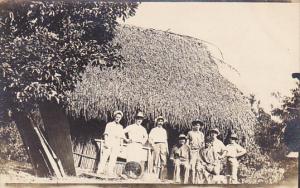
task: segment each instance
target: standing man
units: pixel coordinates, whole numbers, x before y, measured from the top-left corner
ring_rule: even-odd
[[[235,184],[239,183],[238,180],[237,175],[239,163],[237,159],[239,157],[245,154],[246,153],[246,149],[243,148],[243,147],[236,143],[236,141],[238,138],[236,134],[234,133],[232,133],[229,139],[229,143],[230,144],[226,145],[227,155],[226,153],[227,159],[227,164],[229,168],[229,174],[231,177],[231,182],[229,182]]]
[[[101,156],[99,165],[98,166],[98,170],[101,174],[105,173],[105,165],[109,157],[107,172],[110,175],[114,175],[114,168],[116,163],[117,157],[123,144],[123,140],[125,137],[123,130],[123,126],[120,123],[121,118],[122,120],[123,114],[121,111],[115,111],[113,115],[114,115],[114,121],[108,123],[105,128],[104,136],[104,140],[103,144],[104,144],[102,156]]]
[[[218,178],[220,177],[221,167],[221,161],[226,155],[226,150],[225,146],[222,141],[220,141],[217,137],[220,133],[218,129],[216,128],[209,130],[210,137],[211,141],[212,148],[216,154],[216,158],[214,166],[215,166],[215,171],[214,169],[216,176],[216,180],[215,180],[218,184]]]
[[[130,125],[124,129],[124,134],[127,134],[128,139],[127,154],[127,162],[133,161],[137,162],[141,164],[141,163],[144,159],[142,158],[143,146],[146,142],[148,139],[148,135],[146,129],[141,125],[144,118],[144,116],[142,112],[138,112],[135,118],[135,123]],[[142,167],[143,169],[143,165],[142,163]]]
[[[190,166],[190,158],[191,160],[190,148],[186,143],[186,137],[184,134],[180,134],[179,137],[178,144],[174,146],[170,155],[170,159],[173,161],[174,167],[174,179],[175,183],[181,183],[180,176],[180,167],[183,166],[184,168],[184,182],[185,184],[188,183]]]
[[[158,116],[160,117],[157,117],[155,122],[157,126],[150,131],[149,136],[149,142],[152,146],[154,151],[153,152],[153,169],[154,173],[158,175],[159,178],[163,180],[164,179],[163,175],[163,171],[166,165],[167,161],[168,149],[167,134],[166,130],[162,127],[164,123],[165,120],[164,119],[162,116]]]
[[[197,160],[199,159],[199,153],[204,147],[205,146],[204,141],[204,134],[200,131],[200,127],[201,127],[205,124],[198,119],[197,119],[192,122],[192,130],[188,132],[187,137],[187,143],[190,147],[191,151],[191,159],[190,164],[191,162],[192,178],[192,183],[194,183],[196,182],[196,178],[200,178],[201,177],[196,177],[196,168],[195,170]]]

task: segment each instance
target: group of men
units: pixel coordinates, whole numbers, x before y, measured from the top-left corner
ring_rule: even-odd
[[[156,127],[152,128],[148,136],[146,129],[141,125],[145,115],[140,111],[135,118],[135,123],[130,125],[125,128],[119,123],[124,114],[120,111],[114,111],[114,121],[107,123],[104,133],[104,148],[98,168],[98,173],[105,173],[105,164],[108,162],[107,174],[114,175],[114,169],[118,155],[125,141],[127,144],[127,162],[134,161],[140,163],[142,168],[144,167],[144,161],[139,154],[143,152],[143,146],[148,142],[153,150],[153,173],[158,175],[161,179],[165,179],[162,174],[167,165],[167,157],[171,160],[174,168],[174,172],[173,176],[176,183],[181,183],[181,170],[184,171],[183,183],[188,183],[190,177],[192,183],[221,183],[220,173],[222,168],[222,159],[226,160],[229,171],[230,183],[238,183],[237,173],[239,164],[237,158],[245,154],[246,150],[235,141],[239,138],[233,132],[229,137],[229,144],[225,146],[217,137],[220,133],[217,128],[210,129],[206,138],[201,130],[203,127],[204,123],[197,119],[192,122],[192,128],[187,135],[179,134],[178,143],[174,145],[170,153],[169,152],[167,131],[163,127],[165,120],[162,116],[157,117],[155,121]]]

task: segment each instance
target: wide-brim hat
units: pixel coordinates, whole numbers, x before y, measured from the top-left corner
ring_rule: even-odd
[[[138,112],[135,117],[136,118],[144,118],[144,116],[143,112]]]
[[[115,117],[118,113],[119,114],[123,117],[123,115],[122,111],[118,110],[114,112],[113,114]]]
[[[163,116],[158,116],[155,120],[156,123],[158,120],[163,120],[163,122],[165,122],[165,118],[164,120]]]
[[[218,134],[219,136],[220,132],[217,128],[212,128],[214,129],[210,129],[209,132],[210,133],[212,133],[213,132]]]
[[[233,139],[237,140],[238,138],[237,134],[233,133],[230,135],[231,140],[232,139]]]
[[[192,121],[192,125],[196,125],[198,122],[201,126],[205,124],[199,119],[196,119]]]
[[[187,139],[186,135],[182,134],[180,134],[178,138],[179,140],[182,139]]]

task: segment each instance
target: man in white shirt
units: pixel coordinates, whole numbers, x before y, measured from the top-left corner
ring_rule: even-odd
[[[123,129],[123,126],[119,123],[123,116],[123,113],[120,111],[115,111],[114,114],[114,121],[108,123],[105,128],[104,137],[104,144],[102,156],[101,156],[99,165],[98,166],[98,170],[101,174],[105,173],[105,166],[108,159],[109,158],[107,169],[107,173],[110,175],[114,175],[114,168],[116,164],[117,157],[123,144],[123,141],[125,137]]]
[[[127,162],[128,162],[132,161],[141,163],[143,161],[141,153],[143,152],[143,146],[146,142],[148,139],[148,135],[146,130],[141,124],[144,118],[144,116],[142,112],[138,112],[135,118],[136,118],[135,123],[128,126],[124,129],[124,134],[127,134],[128,136],[127,156]]]
[[[190,147],[191,151],[191,159],[190,164],[191,162],[192,178],[192,183],[194,183],[196,182],[196,178],[200,178],[201,177],[196,177],[196,163],[199,158],[199,153],[204,147],[205,146],[204,135],[200,130],[201,126],[205,125],[198,119],[197,119],[192,122],[192,130],[188,132],[187,137],[187,143]],[[199,180],[200,182],[203,180]]]
[[[214,151],[216,154],[216,158],[214,166],[215,166],[215,176],[217,182],[218,180],[221,170],[221,161],[226,155],[226,150],[225,146],[222,141],[220,141],[217,137],[220,133],[218,129],[216,128],[212,129],[210,129],[209,132],[210,135],[212,140],[211,141],[212,147]]]
[[[154,151],[153,152],[153,169],[154,173],[158,175],[162,180],[164,179],[163,174],[164,167],[166,166],[168,151],[167,133],[165,129],[162,127],[164,123],[165,119],[161,116],[160,116],[156,118],[156,124],[157,126],[152,129],[149,134],[149,142],[152,146]]]
[[[229,168],[229,173],[231,177],[231,182],[229,183],[237,184],[235,183],[239,183],[238,180],[237,176],[238,168],[239,164],[237,158],[245,154],[246,153],[246,149],[243,148],[243,147],[236,143],[236,141],[238,138],[236,134],[234,133],[232,133],[229,139],[229,143],[226,147],[227,164]]]

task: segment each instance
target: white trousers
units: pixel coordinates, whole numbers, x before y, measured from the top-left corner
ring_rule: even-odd
[[[98,166],[98,172],[103,173],[105,173],[105,168],[108,158],[109,158],[107,169],[107,173],[110,175],[112,175],[114,174],[114,170],[116,163],[118,154],[120,153],[120,146],[118,145],[114,145],[116,146],[109,146],[108,148],[104,148],[103,151],[102,155],[100,159],[100,162]]]

